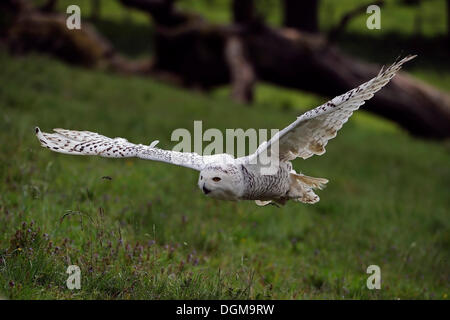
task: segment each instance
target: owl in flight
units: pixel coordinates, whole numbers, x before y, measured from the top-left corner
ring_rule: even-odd
[[[206,155],[202,156],[195,153],[181,152],[156,148],[157,140],[148,145],[134,144],[122,138],[111,138],[88,131],[76,131],[61,129],[54,129],[55,133],[44,133],[37,126],[34,131],[42,146],[56,152],[74,155],[96,155],[104,157],[119,158],[136,157],[142,159],[160,161],[186,167],[199,171],[198,187],[209,197],[225,200],[255,200],[257,205],[282,204],[289,200],[312,204],[319,201],[319,197],[315,194],[314,189],[322,189],[328,181],[327,179],[310,177],[296,172],[292,167],[291,161],[298,157],[306,159],[314,155],[321,155],[325,153],[325,147],[328,141],[336,136],[337,132],[355,111],[391,80],[404,63],[416,56],[407,56],[384,70],[382,69],[377,76],[342,95],[336,97],[322,105],[304,113],[288,126],[276,134],[267,142],[262,143],[253,154],[243,157],[235,158],[227,154]],[[263,174],[261,157],[265,153],[277,158],[277,168],[270,174]]]

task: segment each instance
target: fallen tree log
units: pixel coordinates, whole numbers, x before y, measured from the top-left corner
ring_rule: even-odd
[[[52,53],[67,61],[88,66],[104,65],[115,71],[136,74],[151,74],[190,87],[209,89],[219,85],[228,84],[233,81],[237,99],[244,101],[251,99],[251,89],[255,79],[291,88],[311,91],[321,95],[332,97],[343,93],[374,77],[382,67],[357,60],[343,53],[320,36],[302,33],[293,29],[272,29],[257,21],[246,24],[219,26],[209,24],[197,17],[176,11],[170,0],[166,8],[164,0],[121,0],[123,4],[135,5],[153,15],[158,15],[155,34],[155,56],[153,62],[135,63],[123,57],[92,27],[84,23],[82,30],[68,31],[61,16],[26,10],[18,14],[8,31],[6,36],[9,47],[18,51],[38,50]],[[396,122],[413,134],[424,137],[441,139],[450,137],[450,96],[401,72],[390,83],[365,105],[365,109]],[[21,0],[9,0],[17,3]]]
[[[98,32],[93,25],[87,22],[82,22],[82,28],[78,30],[68,30],[66,23],[67,16],[40,8],[35,8],[27,2],[22,0],[9,0],[0,4],[3,20],[8,22],[0,28],[0,40],[6,43],[7,48],[14,54],[20,54],[35,51],[45,52],[69,63],[92,68],[101,68],[127,74],[146,74],[151,72],[152,63],[150,59],[134,61],[128,59],[115,50],[111,43]],[[48,1],[48,4],[54,5],[55,1]]]
[[[35,11],[20,15],[13,27],[9,30],[8,37],[9,49],[16,53],[22,53],[34,50],[44,52],[48,52],[68,62],[89,67],[97,66],[105,61],[107,61],[116,53],[110,43],[100,36],[92,26],[84,24],[82,29],[78,30],[69,30],[66,26],[66,20],[64,16],[57,14],[50,13],[48,14]]]
[[[277,31],[269,30],[249,35],[246,42],[249,49],[251,61],[259,78],[283,86],[310,91],[326,96],[332,97],[343,93],[374,77],[379,71],[381,66],[364,62],[343,53],[334,46],[328,46],[326,40],[318,37],[313,37],[291,30],[286,29]],[[387,118],[396,122],[413,134],[430,138],[445,138],[450,136],[450,96],[410,76],[406,72],[401,72],[384,88],[365,104],[364,109]],[[394,61],[387,61],[388,65]],[[269,60],[265,55],[271,56]]]
[[[364,62],[343,53],[335,47],[328,45],[326,39],[309,35],[290,29],[275,30],[259,26],[253,29],[226,27],[213,27],[205,24],[183,28],[178,27],[176,32],[172,30],[159,30],[154,68],[177,74],[187,85],[206,88],[231,83],[232,68],[223,53],[230,38],[238,36],[245,48],[247,58],[257,79],[285,87],[304,90],[331,97],[341,94],[374,77],[379,71],[381,66]],[[364,109],[394,121],[415,135],[430,138],[445,138],[450,136],[450,96],[404,73],[400,72],[389,85],[378,93],[365,105]],[[394,61],[386,61],[387,65]]]
[[[293,29],[273,29],[266,26],[256,19],[243,19],[242,23],[226,26],[213,26],[199,19],[195,19],[187,15],[181,18],[182,14],[174,9],[173,0],[119,0],[125,5],[143,10],[157,20],[155,43],[156,51],[154,68],[175,74],[188,86],[210,88],[219,85],[231,83],[238,101],[244,101],[250,97],[248,90],[253,84],[254,78],[282,86],[314,92],[321,95],[332,97],[343,93],[376,76],[382,66],[364,62],[343,53],[323,37],[300,32]],[[402,72],[400,72],[389,85],[375,95],[363,108],[396,122],[411,133],[423,137],[440,139],[450,137],[450,96]],[[229,52],[230,44],[239,39],[240,54],[233,59],[223,52]],[[166,23],[164,18],[172,12],[176,18],[167,19],[172,23]],[[252,72],[245,77],[246,72],[237,72],[240,66]],[[165,8],[164,15],[160,14],[161,6]],[[157,3],[159,11],[154,9]],[[386,60],[387,64],[394,62]]]

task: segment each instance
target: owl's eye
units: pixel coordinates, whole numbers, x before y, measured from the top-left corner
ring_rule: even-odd
[[[222,179],[219,177],[213,177],[212,180],[216,182],[220,181]]]

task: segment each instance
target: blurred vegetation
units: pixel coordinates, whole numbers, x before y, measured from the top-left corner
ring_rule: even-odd
[[[366,15],[361,15],[351,20],[344,32],[338,39],[338,44],[341,49],[364,60],[385,65],[390,64],[396,57],[411,53],[420,55],[408,71],[417,77],[445,91],[450,91],[450,52],[447,39],[446,5],[444,0],[421,1],[418,6],[410,6],[400,5],[398,0],[391,0],[382,9],[380,30],[370,30],[366,28]],[[153,35],[151,18],[142,12],[122,6],[118,1],[101,1],[101,18],[94,23],[101,33],[107,37],[119,51],[131,57],[147,57],[152,55],[153,43],[152,39]],[[199,14],[212,22],[219,23],[229,23],[231,19],[230,6],[231,0],[177,0],[177,6],[181,9],[188,10]],[[325,32],[337,24],[345,13],[362,4],[359,0],[320,0],[320,25],[321,31]],[[274,26],[280,26],[282,17],[280,0],[263,0],[256,2],[258,10],[267,22]],[[90,17],[92,6],[90,0],[58,0],[58,9],[63,13],[69,4],[78,3],[82,9],[83,16]],[[294,91],[284,98],[294,105],[299,105],[303,98]],[[257,90],[262,91],[270,85],[258,85]],[[43,0],[35,0],[36,3],[43,3]]]
[[[0,293],[12,299],[97,298],[107,299],[226,298],[278,299],[359,298],[387,299],[424,298],[448,299],[450,238],[449,228],[450,152],[448,143],[432,143],[411,138],[395,125],[361,111],[357,112],[328,146],[326,156],[294,161],[294,166],[303,173],[330,179],[329,186],[320,193],[321,201],[313,206],[291,203],[280,209],[271,206],[259,208],[252,202],[221,202],[204,197],[196,186],[197,172],[156,162],[68,156],[52,153],[40,147],[34,136],[33,127],[38,124],[43,130],[59,127],[97,131],[112,137],[121,136],[139,144],[161,139],[160,147],[171,148],[170,133],[178,127],[193,129],[193,120],[203,120],[203,128],[283,128],[301,112],[325,101],[323,97],[262,84],[257,87],[255,104],[251,109],[229,101],[226,87],[207,95],[170,87],[149,79],[119,76],[67,66],[43,56],[12,57],[0,50],[0,106],[2,111],[0,121]],[[102,18],[96,25],[122,50],[134,57],[151,53],[151,32],[146,17],[135,11],[125,10],[114,1],[103,1]],[[406,22],[397,22],[395,17],[414,18],[409,9],[399,8],[391,18],[383,15],[382,26],[397,36],[383,45],[387,37],[372,43],[376,36],[362,35],[371,32],[351,23],[342,43],[362,57],[385,64],[397,56],[402,45],[396,41],[413,33]],[[449,61],[434,58],[449,54],[437,47],[415,64],[411,73],[444,89],[450,89]],[[180,5],[192,8],[219,23],[229,20],[226,1],[182,1]],[[78,264],[82,271],[82,289],[71,291],[66,288],[66,269],[69,264]],[[366,268],[372,264],[380,265],[382,273],[382,290],[366,289]],[[431,45],[443,34],[443,21],[436,17],[420,38]],[[357,1],[340,1],[336,10],[326,9],[332,2],[323,0],[322,11],[336,17]],[[353,45],[347,36],[365,39],[364,46]],[[433,14],[439,15],[445,11],[437,6]]]

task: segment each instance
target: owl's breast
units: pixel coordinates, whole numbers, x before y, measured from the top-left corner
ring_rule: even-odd
[[[244,191],[242,199],[249,200],[269,200],[283,197],[288,193],[290,185],[289,180],[289,174],[292,167],[290,163],[281,162],[276,174],[266,175],[261,174],[260,166],[254,165],[242,165],[242,171],[244,182]]]

